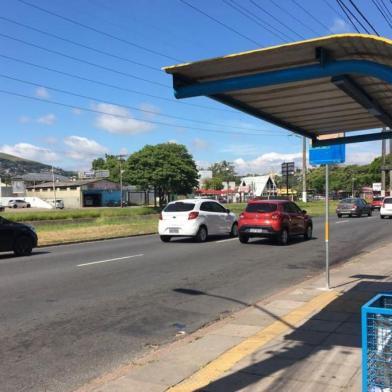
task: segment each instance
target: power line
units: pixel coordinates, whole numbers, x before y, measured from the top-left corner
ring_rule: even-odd
[[[117,36],[102,30],[100,30],[92,26],[82,23],[70,18],[56,13],[40,6],[36,5],[24,0],[16,0],[25,5],[36,9],[40,11],[56,17],[63,20],[78,26],[100,34],[123,43],[150,53],[156,55],[175,61],[179,62],[183,62],[183,61],[158,51],[151,49],[128,40]]]
[[[298,33],[294,30],[290,28],[291,27],[287,25],[277,18],[271,13],[265,9],[264,9],[258,4],[253,0],[250,0],[251,3],[257,8],[261,11],[269,16],[276,21],[281,25],[301,39],[305,39],[305,37]]]
[[[328,31],[330,31],[330,28],[324,24],[321,20],[316,18],[305,8],[299,3],[295,0],[290,0],[295,4],[301,9],[311,18],[317,23],[321,25]],[[18,0],[20,1],[22,0]]]
[[[376,29],[374,27],[364,15],[359,8],[355,3],[353,0],[349,0],[350,3],[354,8],[357,12],[368,25],[374,32],[377,36],[380,36]]]
[[[289,39],[291,38],[279,31],[272,26],[262,21],[242,6],[238,4],[234,3],[234,1],[226,0],[222,0],[224,3],[244,16],[258,25],[263,29],[269,32],[276,37],[285,42],[287,42],[288,41],[284,38],[281,37],[285,36]],[[278,31],[278,33],[276,33],[271,29],[274,29]],[[266,24],[272,28],[266,27],[265,24]]]
[[[30,66],[48,71],[72,78],[107,87],[121,91],[148,97],[168,102],[173,103],[196,107],[209,110],[229,112],[234,112],[228,109],[222,108],[217,108],[196,104],[178,100],[175,100],[168,98],[136,90],[131,89],[117,85],[112,84],[97,80],[70,73],[53,68],[41,65],[34,63],[21,59],[10,56],[5,55],[0,53],[0,57]]]
[[[279,5],[280,4],[273,0],[270,0],[275,6],[288,15],[293,19],[316,35],[321,35],[311,27],[307,25],[301,20],[291,13],[284,8]]]
[[[383,6],[389,17],[390,18],[392,19],[392,15],[388,7],[384,2],[383,0],[380,0],[382,5],[383,5]]]
[[[241,33],[238,31],[222,22],[208,14],[197,7],[191,4],[184,0],[178,0],[181,2],[194,10],[212,20],[220,25],[224,27],[228,30],[243,38],[257,46],[263,46],[263,45]],[[23,0],[18,0],[21,1]]]
[[[329,2],[328,0],[323,0],[323,1],[328,7],[329,8],[335,13],[338,18],[346,18],[346,19],[356,30],[356,26],[352,23],[350,19],[344,10],[343,11],[343,16],[340,14],[338,12]]]
[[[6,34],[0,33],[0,37],[6,38],[35,48],[54,54],[82,63],[98,68],[103,70],[112,72],[123,76],[153,84],[162,87],[166,88],[171,89],[171,87],[162,83],[157,82],[147,79],[128,73],[118,70],[85,60],[74,56],[68,55],[64,53],[38,45],[15,37],[10,36]]]
[[[355,28],[358,33],[361,33],[357,26],[354,23],[351,18],[352,16],[363,29],[369,34],[370,34],[369,32],[358,19],[346,5],[343,1],[344,0],[336,0],[338,4],[342,10],[346,15],[349,18],[350,22]],[[351,16],[347,15],[350,14]]]
[[[106,115],[113,117],[126,119],[159,125],[167,126],[184,129],[184,128],[194,130],[205,132],[219,133],[224,134],[238,135],[259,136],[284,136],[286,137],[290,135],[276,134],[251,133],[239,132],[231,132],[220,130],[215,130],[203,128],[175,124],[149,120],[147,119],[139,119],[132,117],[124,115],[116,114],[95,109],[83,107],[83,106],[67,104],[60,102],[52,100],[44,99],[14,92],[6,90],[0,89],[0,93],[36,101],[44,103],[47,103],[72,109],[77,109],[83,111]]]
[[[8,22],[39,33],[74,45],[108,56],[130,63],[156,71],[161,72],[159,68],[146,64],[135,61],[103,50],[87,45],[69,39],[37,28],[14,20],[0,15],[0,19],[4,20]]]
[[[380,7],[379,3],[378,3],[374,0],[372,0],[373,3],[385,20],[391,29],[392,27],[392,25],[389,19],[385,14],[384,12]]]
[[[0,77],[10,80],[17,81],[17,82],[38,87],[43,87],[53,91],[60,92],[60,93],[76,97],[100,102],[141,112],[160,116],[180,120],[189,121],[197,123],[219,127],[222,127],[248,130],[260,132],[265,132],[265,130],[261,130],[256,128],[237,126],[224,125],[200,120],[196,120],[184,117],[176,116],[167,114],[163,114],[152,110],[144,109],[139,108],[134,106],[126,105],[116,102],[110,101],[92,96],[85,95],[73,92],[73,91],[61,89],[41,83],[34,82],[7,75],[0,73]]]

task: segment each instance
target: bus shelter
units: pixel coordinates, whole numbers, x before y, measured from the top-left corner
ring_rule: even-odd
[[[313,147],[371,141],[392,138],[392,46],[392,41],[383,37],[361,34],[340,34],[243,52],[205,60],[165,67],[164,71],[172,75],[174,92],[177,99],[205,96],[260,119],[307,138],[311,139]],[[325,216],[326,286],[330,288],[329,275],[329,237],[328,186],[328,165],[326,165],[326,212]]]

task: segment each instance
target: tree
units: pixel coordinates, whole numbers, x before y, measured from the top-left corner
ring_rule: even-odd
[[[114,155],[105,154],[105,158],[98,158],[92,161],[92,169],[95,170],[109,170],[109,179],[113,181],[118,182],[120,181],[120,159],[123,159],[118,157]]]
[[[203,187],[204,189],[215,190],[222,190],[224,186],[223,186],[221,178],[213,177],[215,178],[208,179],[204,181]]]
[[[198,185],[198,172],[193,158],[189,153],[184,145],[173,143],[165,143],[156,145],[147,145],[139,151],[131,154],[126,163],[124,177],[130,184],[137,185],[146,191],[152,189],[158,194],[161,205],[166,197],[169,200],[172,194],[186,194],[192,192],[194,188]]]
[[[237,174],[235,171],[234,165],[231,163],[224,160],[225,161],[215,163],[211,165],[209,169],[212,170],[213,177],[215,178],[215,177],[219,178],[223,181],[236,181],[237,179]]]

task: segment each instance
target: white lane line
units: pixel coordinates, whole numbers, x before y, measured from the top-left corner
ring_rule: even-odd
[[[337,224],[349,222],[349,220],[343,220],[335,222]]]
[[[132,258],[141,257],[145,255],[143,254],[136,254],[138,255],[134,255],[121,257],[110,259],[85,263],[77,265],[77,267],[81,267],[86,266],[97,264],[105,263],[115,261],[119,261]]]
[[[220,243],[232,241],[238,240],[238,238],[229,238],[231,239],[226,239],[222,240],[214,241],[216,243]]]

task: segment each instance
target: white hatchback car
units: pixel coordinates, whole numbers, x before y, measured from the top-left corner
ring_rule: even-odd
[[[207,240],[208,235],[229,235],[233,237],[238,236],[238,228],[236,215],[228,210],[215,200],[201,199],[188,199],[179,201],[171,202],[161,211],[158,229],[160,237],[163,242],[168,242],[173,237],[193,237],[199,242],[203,242]]]
[[[391,217],[392,217],[392,197],[385,197],[382,204],[380,208],[380,218],[382,219],[386,217],[386,216]]]

